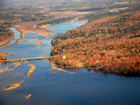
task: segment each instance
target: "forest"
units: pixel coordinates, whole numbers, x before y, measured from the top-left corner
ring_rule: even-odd
[[[62,18],[54,19],[50,21],[44,22],[37,25],[51,24],[51,25],[60,23],[64,22],[69,21],[72,19],[74,19],[74,17],[71,17],[67,18]]]
[[[125,10],[113,14],[108,12],[104,13],[100,13],[95,15],[90,15],[86,16],[89,20],[90,21],[86,24],[82,26],[72,30],[69,30],[65,33],[57,37],[52,41],[52,45],[53,45],[51,54],[52,56],[50,59],[51,62],[55,62],[58,66],[66,68],[75,68],[84,67],[88,69],[92,69],[96,71],[101,71],[105,73],[112,73],[125,75],[129,76],[130,75],[139,76],[140,74],[140,5],[138,4],[130,7]],[[63,56],[65,56],[65,59],[63,59]]]
[[[108,15],[120,14],[121,12],[122,11],[114,12],[113,8],[114,9],[120,10],[123,8],[125,8],[131,6],[136,6],[134,5],[140,2],[139,0],[115,0],[117,1],[111,0],[46,0],[48,1],[40,0],[41,1],[33,0],[9,0],[2,1],[4,0],[0,1],[0,24],[1,30],[0,32],[1,40],[4,40],[11,36],[13,33],[10,32],[9,26],[11,26],[11,25],[23,22],[32,21],[49,20],[49,22],[44,22],[41,24],[53,24],[63,22],[68,20],[77,16],[83,16],[78,19],[88,19],[89,21],[94,20],[90,17],[94,17],[96,19]],[[102,14],[97,16],[99,17],[93,16],[95,13],[95,12],[101,13]],[[90,15],[85,16],[85,13]],[[108,11],[112,11],[113,12],[108,12]],[[73,14],[74,12],[75,14],[75,15]],[[64,13],[67,12],[69,13]]]
[[[127,75],[140,75],[140,29],[140,1],[138,0],[78,0],[50,0],[46,1],[42,0],[38,1],[34,0],[8,0],[6,1],[0,1],[0,41],[6,40],[15,33],[10,31],[9,26],[19,23],[23,22],[32,21],[46,21],[39,24],[39,25],[44,24],[54,24],[64,22],[72,19],[76,17],[80,20],[88,20],[88,23],[80,27],[76,28],[72,30],[69,30],[65,33],[57,37],[51,42],[53,46],[51,54],[50,61],[53,62],[59,66],[66,68],[75,68],[84,67],[88,69],[92,69],[96,71],[102,71],[106,73],[111,73]],[[4,57],[0,56],[2,60]]]

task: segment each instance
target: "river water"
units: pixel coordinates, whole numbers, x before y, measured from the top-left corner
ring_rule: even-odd
[[[127,77],[110,74],[106,74],[99,72],[94,72],[93,70],[89,71],[83,68],[79,69],[63,69],[68,72],[64,72],[52,69],[52,66],[48,60],[37,60],[35,61],[23,62],[17,67],[11,63],[4,64],[0,64],[0,72],[4,70],[8,65],[10,69],[14,68],[14,70],[0,73],[0,105],[140,105],[140,77]],[[14,55],[18,56],[20,58],[34,57],[38,57],[42,55],[46,51],[45,57],[46,56],[50,55],[51,49],[51,41],[52,39],[68,30],[82,25],[86,23],[86,21],[81,21],[77,22],[69,22],[52,25],[47,28],[50,30],[56,30],[56,35],[52,37],[48,38],[45,37],[41,34],[34,33],[30,32],[25,35],[25,39],[32,39],[37,38],[43,42],[40,48],[36,45],[36,41],[26,41],[20,42],[14,45],[1,49],[0,48],[0,52],[9,52]],[[8,88],[11,84],[20,83],[23,79],[24,81],[20,86],[14,89],[7,91],[2,90],[6,87]],[[27,64],[31,64],[36,66],[36,68],[32,74],[27,79],[27,74],[30,68]],[[15,42],[16,39],[19,39],[19,33],[13,28],[10,29],[15,32],[15,38],[10,44]],[[28,99],[25,98],[31,93],[31,97]],[[14,57],[9,57],[8,59],[16,58]],[[60,67],[54,66],[58,68]]]

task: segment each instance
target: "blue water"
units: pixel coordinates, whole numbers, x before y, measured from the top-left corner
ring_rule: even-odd
[[[63,69],[68,71],[75,72],[75,74],[63,72],[58,71],[58,73],[51,73],[52,71],[49,71],[52,67],[48,60],[38,60],[32,61],[26,63],[22,62],[22,65],[19,66],[12,71],[0,73],[0,105],[140,105],[140,77],[127,77],[110,74],[109,75],[99,72],[94,72],[93,70],[89,71],[83,68],[79,69]],[[31,57],[40,56],[46,51],[45,56],[50,55],[51,49],[50,50],[51,44],[51,40],[57,36],[69,30],[82,25],[86,23],[81,21],[79,22],[69,22],[52,25],[47,29],[56,31],[56,36],[51,37],[47,39],[41,34],[34,33],[30,32],[25,35],[25,38],[38,38],[43,41],[41,48],[39,50],[39,46],[35,44],[36,41],[31,42],[29,41],[24,41],[12,46],[0,49],[1,52],[17,52],[14,54],[22,58],[25,57]],[[22,81],[24,79],[24,83],[19,87],[13,90],[7,91],[3,91],[4,88],[12,84],[17,83]],[[36,66],[35,71],[31,74],[29,78],[27,78],[27,72],[29,71],[30,67],[27,66],[30,63]],[[0,71],[4,70],[4,68],[11,64],[0,64]],[[33,95],[28,99],[24,98],[30,94]],[[9,66],[9,69],[15,67],[13,66]],[[53,70],[54,72],[58,70]]]
[[[11,40],[9,44],[5,45],[4,46],[10,45],[16,42],[17,39],[20,39],[20,32],[19,31],[16,31],[16,29],[12,27],[10,27],[10,30],[12,30],[16,34],[14,35],[14,39],[13,40]],[[2,46],[3,47],[3,46]],[[0,48],[1,48],[1,47]]]

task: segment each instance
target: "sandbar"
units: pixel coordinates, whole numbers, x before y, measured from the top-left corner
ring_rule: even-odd
[[[36,44],[39,45],[39,49],[40,48],[43,41],[42,40],[38,40]]]
[[[5,91],[16,89],[17,87],[21,87],[20,86],[24,81],[23,79],[21,82],[9,85],[11,86],[7,88],[2,89]]]
[[[45,53],[46,55],[46,50],[41,56],[42,57],[44,57]]]
[[[28,99],[33,95],[30,94],[25,98]]]
[[[36,66],[32,64],[28,64],[29,67],[31,67],[28,73],[27,74],[27,79],[29,77],[36,68]]]
[[[7,66],[4,70],[0,72],[1,73],[14,70],[16,68],[22,64],[19,62],[16,63],[10,64],[10,66],[13,65],[15,65],[15,68],[9,69],[9,66]]]
[[[15,69],[16,68],[22,64],[19,62],[16,63],[10,64],[11,65],[15,65]]]
[[[14,68],[10,69],[8,69],[9,67],[8,65],[4,70],[0,72],[1,73],[14,70]]]
[[[57,73],[57,71],[53,71],[55,72],[50,72],[53,73]]]
[[[47,30],[47,26],[48,27],[52,24],[48,24],[44,25],[41,25],[40,28],[45,29]]]
[[[47,32],[48,31],[47,28],[47,27],[51,25],[52,24],[40,25],[36,25],[38,24],[42,22],[42,21],[37,22],[29,21],[31,22],[26,22],[20,23],[16,25],[11,26],[14,27],[17,31],[21,32],[21,36],[20,34],[21,39],[24,39],[24,35],[27,33],[31,32],[40,33],[44,35],[44,36],[48,38],[49,37],[48,34],[52,34],[55,35],[55,31],[53,31],[49,32],[51,31]],[[32,28],[35,26],[36,26],[36,28]],[[15,26],[19,25],[18,26],[18,27]],[[46,31],[44,31],[45,29]]]
[[[52,37],[47,34],[50,34],[55,35],[55,31],[51,30],[47,30],[47,27],[51,25],[52,24],[40,25],[36,25],[45,21],[30,21],[28,22],[24,22],[17,24],[12,25],[12,27],[13,27],[18,31],[21,33],[20,38],[21,39],[16,39],[18,40],[14,43],[9,45],[6,44],[9,44],[12,39],[13,41],[14,37],[14,31],[12,36],[7,39],[3,41],[0,41],[1,45],[0,43],[0,46],[6,45],[8,45],[0,48],[0,49],[3,48],[11,46],[18,43],[19,42],[23,41],[24,40],[33,41],[30,39],[24,39],[24,35],[27,33],[31,32],[40,33],[44,35],[44,36],[48,38],[48,37]],[[36,28],[32,28],[35,26],[36,26]]]
[[[61,68],[59,68],[55,67],[55,63],[51,62],[52,68],[53,69],[63,72],[72,73],[76,74],[74,73],[76,72],[72,72],[64,70]],[[50,72],[53,73],[58,73],[54,71],[55,72]]]
[[[71,73],[75,73],[76,72],[71,72],[61,69],[63,68],[58,68],[53,66],[52,69],[53,69],[63,72]]]

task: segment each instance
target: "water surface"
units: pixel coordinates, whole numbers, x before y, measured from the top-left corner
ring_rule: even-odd
[[[94,72],[93,70],[89,71],[83,68],[81,69],[63,69],[67,71],[76,72],[74,73],[70,73],[53,70],[52,66],[48,60],[38,60],[34,61],[29,61],[28,63],[20,62],[23,63],[12,71],[8,71],[0,74],[0,105],[57,105],[140,105],[140,77],[128,77],[120,76],[109,74],[109,75],[98,72]],[[47,28],[50,30],[56,30],[56,36],[48,38],[48,39],[41,34],[33,33],[32,32],[25,34],[25,39],[38,38],[40,40],[44,40],[40,48],[36,45],[36,41],[26,41],[20,42],[12,46],[0,49],[1,52],[12,52],[20,58],[33,57],[38,57],[42,55],[46,51],[45,57],[46,56],[50,55],[51,49],[51,40],[57,36],[69,30],[82,25],[86,23],[86,21],[82,21],[78,22],[69,22],[52,25]],[[7,91],[3,91],[4,88],[9,86],[12,84],[22,82],[20,81],[24,80],[23,84],[19,87],[15,89]],[[31,74],[29,78],[27,78],[27,74],[30,68],[27,64],[32,64],[36,66],[35,71]],[[14,65],[9,65],[13,63],[9,63],[5,64],[0,64],[0,72],[5,69],[5,67],[9,66],[9,69],[14,67]],[[11,42],[19,38],[19,33],[13,28],[11,28],[15,33],[16,38]],[[25,98],[30,94],[33,95],[28,99]],[[58,73],[51,73],[55,71]],[[11,58],[13,57],[8,57]]]

